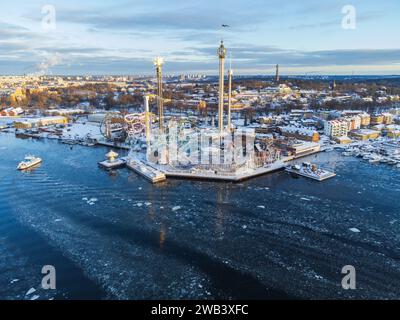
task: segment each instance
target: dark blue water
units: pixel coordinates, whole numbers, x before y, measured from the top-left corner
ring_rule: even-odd
[[[24,299],[27,291],[33,286],[41,299],[182,299],[248,298],[263,299],[290,298],[400,298],[400,170],[382,165],[372,165],[356,159],[344,158],[335,153],[323,154],[307,159],[334,169],[339,177],[321,183],[301,178],[295,179],[282,171],[238,184],[175,180],[153,186],[137,175],[123,168],[112,175],[98,168],[97,162],[103,159],[107,149],[64,145],[54,141],[20,140],[9,134],[0,134],[0,299]],[[57,272],[57,290],[47,291],[40,288],[42,265],[55,265]],[[354,265],[357,271],[357,290],[347,291],[341,288],[341,268],[346,265]],[[44,158],[43,164],[30,172],[19,172],[15,170],[17,164],[28,152]],[[92,206],[86,199],[97,198]],[[351,228],[359,229],[360,233],[351,232]]]

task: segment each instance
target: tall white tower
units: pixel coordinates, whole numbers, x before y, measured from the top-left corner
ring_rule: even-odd
[[[224,128],[223,127],[223,113],[224,103],[224,71],[225,59],[227,51],[224,45],[222,40],[221,44],[217,52],[218,52],[219,60],[219,94],[218,115],[218,122],[219,132],[222,133]]]
[[[162,131],[164,126],[164,117],[163,102],[163,98],[162,77],[162,66],[164,62],[163,58],[159,57],[158,57],[154,60],[154,64],[156,68],[157,76],[157,103],[159,122],[159,127],[160,131]]]
[[[230,68],[228,72],[228,82],[229,80],[228,87],[229,85],[228,94],[228,125],[227,123],[228,130],[231,130],[231,114],[232,96],[232,85],[233,71],[231,67]]]
[[[148,146],[150,142],[150,137],[151,131],[150,133],[151,128],[150,123],[150,114],[149,101],[149,97],[150,96],[146,95],[144,97],[145,116],[146,135],[146,141]]]

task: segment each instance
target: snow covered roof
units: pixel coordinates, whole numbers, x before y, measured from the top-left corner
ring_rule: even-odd
[[[295,134],[296,133],[307,136],[312,136],[317,132],[314,130],[310,129],[301,127],[287,126],[285,127],[280,127],[280,130],[283,132],[291,133]]]

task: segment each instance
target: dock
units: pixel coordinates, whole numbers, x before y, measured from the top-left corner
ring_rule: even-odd
[[[110,147],[116,149],[126,150],[130,150],[130,147],[126,145],[113,143],[104,141],[97,141],[96,144],[102,146]]]
[[[115,160],[114,162],[110,162],[107,160],[99,162],[98,161],[98,165],[103,168],[108,170],[121,168],[125,166],[126,162],[123,160]]]
[[[206,180],[212,181],[239,182],[243,181],[260,176],[277,171],[283,170],[285,167],[284,163],[277,163],[272,165],[258,168],[248,172],[239,173],[237,174],[219,173],[200,171],[189,171],[169,170],[165,170],[166,177],[170,178],[183,179]]]
[[[290,168],[286,168],[285,171],[290,173],[305,177],[311,179],[318,181],[323,181],[336,176],[336,174],[335,173],[324,170],[322,174],[319,175],[315,174],[308,173],[303,171],[297,170]]]
[[[166,180],[166,175],[162,172],[137,159],[133,160],[131,160],[126,163],[127,167],[148,180],[149,181],[154,184],[157,183],[162,182]]]

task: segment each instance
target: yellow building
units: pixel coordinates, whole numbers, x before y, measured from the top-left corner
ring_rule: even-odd
[[[27,119],[22,119],[24,120],[14,122],[14,127],[17,129],[29,129],[35,127],[40,127],[59,124],[64,125],[68,124],[68,118],[61,116],[56,116],[52,117],[37,118]]]
[[[58,124],[67,125],[68,123],[68,118],[61,116],[55,116],[51,117],[39,118],[39,126],[45,126]]]
[[[14,93],[13,92],[10,96],[10,100],[13,102],[19,102],[26,98],[26,94],[24,90],[20,88],[17,88]]]
[[[14,128],[19,129],[29,129],[33,127],[32,122],[28,121],[16,121],[15,123],[14,121],[14,125],[13,123]]]
[[[383,124],[384,118],[382,115],[373,115],[375,116],[371,116],[371,119],[370,124],[373,125]]]
[[[393,123],[393,115],[389,113],[385,113],[383,114],[382,115],[383,119],[383,123],[387,125],[389,125]]]
[[[395,130],[388,132],[387,136],[390,138],[400,138],[400,130]]]
[[[371,121],[371,116],[369,114],[365,113],[361,114],[359,116],[361,119],[361,125],[362,127],[366,127],[370,125]]]
[[[288,126],[284,127],[280,127],[283,136],[288,137],[292,137],[301,140],[313,142],[317,142],[320,140],[320,136],[318,132],[310,129],[304,128],[300,128]]]
[[[349,137],[345,136],[340,136],[342,137],[337,137],[333,140],[339,144],[347,144],[352,143],[352,141]]]
[[[364,140],[375,139],[379,138],[381,134],[379,131],[364,129],[360,130],[352,131],[350,134],[352,137],[358,140]]]

